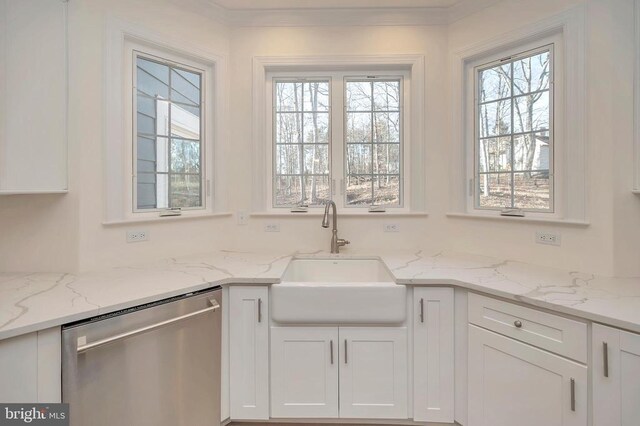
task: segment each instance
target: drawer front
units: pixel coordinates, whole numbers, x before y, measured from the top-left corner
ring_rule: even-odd
[[[470,293],[468,303],[469,322],[482,327],[586,364],[587,360],[587,324],[533,309]]]

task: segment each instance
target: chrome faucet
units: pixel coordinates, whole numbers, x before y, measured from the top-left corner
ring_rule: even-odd
[[[332,223],[333,227],[332,230],[331,249],[331,253],[335,254],[339,253],[339,248],[351,243],[350,241],[343,239],[338,239],[337,220],[337,210],[335,202],[331,200],[326,203],[325,210],[322,223],[323,228],[329,228],[329,209],[332,208]]]

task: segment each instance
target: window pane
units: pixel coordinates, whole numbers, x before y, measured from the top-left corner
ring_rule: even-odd
[[[200,106],[200,75],[184,70],[172,69],[171,74],[171,85],[172,89],[171,94],[171,100],[177,102],[186,103],[195,106]]]
[[[177,139],[173,138],[171,141],[171,171],[174,173],[200,173],[200,163],[201,159],[200,154],[200,141],[193,141]]]
[[[348,144],[347,149],[347,175],[358,174],[372,174],[372,169],[371,165],[372,157],[372,144]]]
[[[374,130],[375,142],[400,142],[400,113],[373,113],[374,121]]]
[[[371,142],[372,138],[371,131],[372,131],[371,118],[371,113],[347,113],[346,134],[346,142]]]
[[[171,192],[170,196],[172,208],[182,208],[197,207],[201,205],[201,184],[200,175],[191,175],[171,174]]]
[[[326,203],[330,199],[329,182],[329,176],[303,176],[304,184],[304,190],[303,199],[304,204],[313,205],[321,205]]]
[[[311,174],[313,175],[322,174],[329,175],[329,152],[328,145],[308,145],[304,147],[304,174]]]
[[[200,110],[196,107],[189,107],[177,104],[171,104],[171,135],[183,138],[194,139],[200,139]]]
[[[537,172],[517,173],[514,174],[514,199],[515,207],[525,209],[550,209],[550,188],[549,175],[548,171],[535,171]]]
[[[304,111],[329,111],[329,82],[309,82],[303,84],[304,91],[303,95],[304,107]]]
[[[485,208],[496,208],[500,209],[511,206],[511,190],[512,186],[511,179],[512,179],[511,174],[503,173],[505,174],[481,174],[479,177],[479,206]]]
[[[138,57],[136,62],[137,68],[137,80],[136,85],[138,92],[153,97],[168,99],[169,95],[169,67],[165,65]]]
[[[549,170],[550,163],[549,142],[548,132],[541,133],[521,135],[514,137],[514,170],[518,171],[541,170]]]
[[[511,137],[504,137],[502,138],[481,139],[479,143],[478,162],[478,167],[480,172],[490,172],[511,171]]]
[[[304,143],[328,143],[329,139],[328,135],[329,133],[329,117],[328,113],[304,113]]]
[[[277,113],[275,118],[276,136],[276,143],[300,143],[302,134],[302,114],[298,113]]]
[[[507,98],[511,96],[511,64],[506,64],[487,69],[480,72],[478,81],[479,87],[479,97],[481,103],[504,98]]]
[[[530,57],[518,60],[514,64],[514,85],[515,95],[531,93],[532,92],[549,89],[550,75],[550,52],[548,51]]]
[[[382,81],[382,82],[373,82],[373,97],[374,109],[378,111],[399,111],[400,107],[400,81]]]
[[[137,95],[137,113],[136,120],[137,132],[140,133],[149,134],[168,135],[168,124],[169,102],[147,97],[143,95]]]
[[[354,206],[370,206],[373,202],[373,188],[372,186],[373,180],[371,176],[347,176],[347,205]]]
[[[550,115],[549,98],[549,91],[539,92],[534,94],[526,95],[515,98],[514,109],[514,125],[516,133],[549,129],[549,119]]]
[[[400,148],[398,144],[376,144],[374,147],[374,159],[373,161],[375,174],[398,174],[400,170]]]
[[[373,193],[374,194],[373,201],[373,205],[399,205],[400,201],[399,192],[400,194],[399,176],[377,176],[374,178]]]
[[[277,206],[291,206],[299,204],[302,200],[302,176],[280,176],[275,179],[275,201]]]
[[[277,174],[300,174],[300,145],[278,145],[276,148],[276,168]]]
[[[152,209],[156,208],[156,177],[155,173],[139,173],[137,181],[137,204],[139,209]]]
[[[372,111],[372,82],[353,82],[351,81],[346,83],[346,106],[348,111]]]
[[[508,134],[511,133],[511,100],[504,100],[481,105],[478,118],[479,122],[480,136],[481,138]]]
[[[276,111],[302,111],[302,101],[303,83],[299,82],[276,82],[275,87],[275,107]]]

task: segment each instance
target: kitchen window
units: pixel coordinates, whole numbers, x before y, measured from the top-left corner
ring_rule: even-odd
[[[370,73],[360,75],[349,73],[331,73],[327,75],[270,75],[271,125],[272,181],[270,199],[273,208],[291,209],[321,206],[331,198],[341,207],[356,208],[373,210],[402,209],[406,204],[404,174],[405,166],[404,125],[403,114],[407,100],[404,91],[405,73]]]
[[[517,209],[523,211],[552,213],[554,209],[554,76],[554,54],[553,43],[542,47],[513,55],[475,68],[475,179],[474,192],[475,208],[489,210]]]
[[[133,155],[133,193],[134,211],[140,212],[169,209],[201,209],[205,207],[204,150],[204,96],[204,70],[140,52],[134,50],[133,125],[134,134]]]

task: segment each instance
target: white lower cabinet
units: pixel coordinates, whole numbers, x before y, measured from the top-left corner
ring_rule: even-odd
[[[592,331],[592,352],[593,370],[592,374],[593,392],[593,426],[637,426],[640,422],[640,335],[627,332],[594,323]]]
[[[408,415],[407,400],[408,361],[407,356],[407,328],[400,327],[273,327],[271,335],[272,418],[331,418],[406,419]]]
[[[230,394],[230,418],[236,420],[263,420],[269,418],[269,324],[268,301],[268,286],[231,286],[229,290],[229,315],[230,319],[229,336]]]
[[[588,409],[587,405],[588,383],[586,366],[518,341],[469,324],[468,415],[468,426],[586,426]]]
[[[335,418],[339,416],[338,401],[338,327],[272,327],[271,332],[271,386],[272,390],[271,409],[271,416],[275,418],[301,418],[305,417],[324,418]]]
[[[454,417],[454,290],[450,288],[415,288],[413,298],[414,303],[413,320],[413,385],[414,389],[413,416],[414,421],[422,421],[448,423],[453,423]]]

